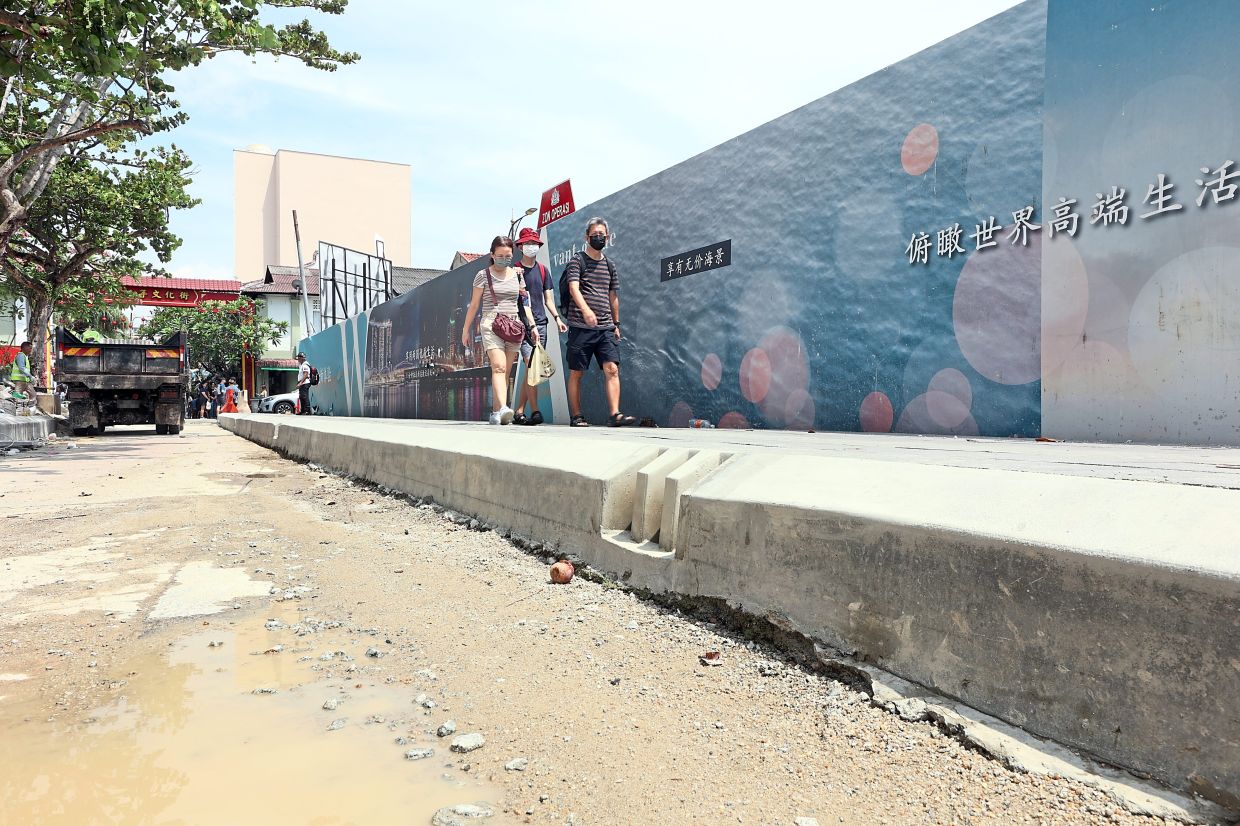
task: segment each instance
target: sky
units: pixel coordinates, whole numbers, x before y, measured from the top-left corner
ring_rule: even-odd
[[[363,59],[329,74],[309,68],[294,59],[225,55],[170,77],[190,121],[166,137],[195,161],[191,193],[203,203],[173,217],[173,229],[184,239],[167,268],[177,277],[254,279],[260,274],[233,272],[233,150],[252,145],[410,164],[412,180],[412,260],[393,264],[447,269],[456,250],[481,251],[515,214],[538,204],[541,192],[570,177],[577,203],[588,204],[849,84],[1015,5],[1014,0],[870,0],[866,2],[682,2],[639,0],[602,4],[549,0],[519,4],[480,0],[452,3],[393,0],[351,0],[343,16],[312,15],[337,48],[359,52]],[[321,239],[303,239],[307,256]]]

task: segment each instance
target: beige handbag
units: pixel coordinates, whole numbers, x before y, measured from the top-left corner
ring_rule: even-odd
[[[541,342],[532,349],[526,373],[526,378],[528,386],[537,386],[549,380],[557,371]]]

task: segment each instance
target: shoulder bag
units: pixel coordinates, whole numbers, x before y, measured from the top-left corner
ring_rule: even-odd
[[[492,324],[492,332],[502,340],[511,343],[519,343],[524,340],[526,333],[524,326],[515,317],[497,311]],[[499,303],[494,289],[491,269],[489,265],[485,270],[489,289],[493,303],[497,308]]]

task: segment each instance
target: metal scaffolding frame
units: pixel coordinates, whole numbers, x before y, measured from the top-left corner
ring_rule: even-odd
[[[323,327],[331,326],[360,313],[367,311],[391,298],[392,294],[392,260],[322,241],[318,245],[318,261],[320,288],[320,310]]]

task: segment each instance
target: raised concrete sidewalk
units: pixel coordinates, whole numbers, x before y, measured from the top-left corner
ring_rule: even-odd
[[[221,425],[255,442],[469,513],[517,534],[555,545],[642,588],[724,599],[994,716],[1233,809],[1240,803],[1240,449],[1037,443],[1027,441],[724,431],[492,428],[485,425],[396,420],[225,415]]]

